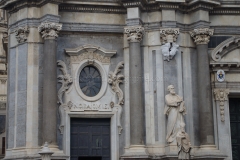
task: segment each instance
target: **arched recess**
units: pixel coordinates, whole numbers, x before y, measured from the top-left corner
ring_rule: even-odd
[[[240,36],[234,36],[224,41],[220,44],[213,50],[211,54],[212,58],[215,62],[217,62],[221,61],[222,58],[232,51],[238,48],[240,48]]]

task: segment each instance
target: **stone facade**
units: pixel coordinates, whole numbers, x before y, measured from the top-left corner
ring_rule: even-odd
[[[38,159],[43,156],[42,147],[46,143],[53,159],[61,159],[74,160],[71,145],[75,144],[72,127],[72,119],[110,119],[109,134],[109,160],[127,159],[176,159],[185,155],[182,147],[187,140],[187,156],[191,155],[191,159],[222,160],[232,160],[231,124],[229,98],[240,98],[240,30],[239,3],[235,1],[223,0],[127,0],[96,0],[92,1],[80,0],[30,0],[26,1],[16,0],[0,0],[1,11],[0,30],[0,81],[0,116],[5,116],[7,107],[6,129],[4,133],[0,133],[0,138],[6,135],[6,160],[23,159]],[[101,76],[101,85],[97,91],[89,91],[80,84],[86,82],[88,86],[94,87],[99,80],[94,77],[80,77],[88,73],[83,73],[87,67],[97,70]],[[173,102],[166,102],[165,97],[168,93],[168,86],[174,86],[175,90],[169,93]],[[171,115],[176,111],[183,111],[181,107],[184,107],[184,115],[176,118]],[[170,134],[171,140],[165,140],[172,123],[176,126]],[[101,146],[102,140],[97,139],[96,146]],[[164,113],[164,108],[168,108],[167,116]],[[85,144],[83,139],[79,145]],[[173,106],[175,110],[170,111]]]

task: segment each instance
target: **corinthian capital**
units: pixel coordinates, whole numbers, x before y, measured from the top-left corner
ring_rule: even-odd
[[[168,43],[176,42],[177,39],[179,34],[179,29],[177,28],[165,28],[160,30],[160,35],[161,41],[163,44]]]
[[[130,42],[141,42],[144,34],[144,28],[141,26],[133,26],[124,28],[125,30],[125,34],[127,34],[127,40]]]
[[[200,28],[198,29],[194,29],[194,30],[190,32],[191,37],[195,40],[194,41],[197,45],[200,44],[208,44],[210,40],[210,36],[212,36],[214,32],[214,29],[204,28]]]
[[[18,43],[22,43],[27,41],[27,37],[29,33],[29,28],[27,27],[19,27],[16,31],[15,29],[16,35],[15,36],[18,42]]]
[[[58,37],[58,33],[62,28],[62,24],[55,23],[43,22],[45,23],[40,23],[42,24],[38,27],[38,31],[42,34],[42,38],[47,39],[54,39]]]

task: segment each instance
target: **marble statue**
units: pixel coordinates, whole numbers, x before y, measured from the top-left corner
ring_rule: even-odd
[[[183,159],[183,160],[187,159],[191,159],[190,158],[191,145],[189,136],[185,131],[184,126],[185,128],[185,124],[183,123],[180,124],[180,129],[177,134],[176,138],[178,149],[178,159]]]
[[[169,61],[175,56],[178,51],[179,45],[175,43],[166,43],[166,44],[162,46],[162,53],[164,57],[163,58],[164,60]]]
[[[168,143],[176,143],[176,138],[177,134],[180,130],[180,124],[186,124],[184,123],[184,119],[183,117],[186,113],[185,102],[184,104],[183,98],[176,94],[173,85],[169,85],[168,87],[169,95],[168,93],[165,97],[166,104],[164,112],[168,117],[167,128],[167,134],[166,139]]]

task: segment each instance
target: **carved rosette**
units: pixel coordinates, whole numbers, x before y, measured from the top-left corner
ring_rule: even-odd
[[[62,133],[63,135],[63,127],[64,129],[63,120],[63,116],[65,107],[69,106],[68,105],[65,101],[64,103],[63,97],[64,93],[71,87],[69,86],[73,83],[71,75],[67,73],[67,69],[66,65],[63,61],[59,60],[57,62],[57,65],[61,67],[60,70],[62,71],[63,75],[60,75],[56,78],[58,78],[58,83],[61,83],[62,85],[58,92],[58,102],[56,103],[60,104],[59,108],[59,112],[61,119],[61,123],[59,127],[61,135]]]
[[[161,29],[160,32],[160,36],[162,44],[176,42],[177,39],[179,34],[179,29],[177,28],[163,28],[165,29]]]
[[[224,122],[225,120],[225,114],[224,116],[225,112],[224,110],[225,102],[225,101],[229,101],[228,100],[229,89],[214,89],[215,101],[219,101],[220,113],[221,117],[221,121]]]
[[[45,22],[43,24],[42,22],[38,28],[38,31],[42,34],[42,38],[47,39],[54,39],[58,37],[58,34],[59,32],[62,28],[62,24],[55,23]]]
[[[144,28],[141,26],[130,26],[132,27],[128,27],[124,28],[125,32],[126,35],[127,33],[127,40],[130,42],[141,42],[143,38],[144,32]]]
[[[26,25],[26,27],[19,27],[16,31],[15,29],[16,35],[15,36],[18,42],[19,43],[23,43],[27,41],[27,38],[29,33],[29,29]]]
[[[195,40],[194,41],[197,45],[202,44],[208,44],[210,40],[210,36],[212,36],[214,32],[214,29],[204,28],[200,28],[198,29],[194,29],[194,30],[190,32],[191,37]]]
[[[122,61],[123,62],[119,62],[114,72],[110,72],[109,75],[108,83],[110,84],[112,89],[116,94],[118,98],[118,100],[117,104],[113,104],[115,103],[113,102],[110,103],[111,108],[115,107],[117,108],[118,116],[118,123],[117,121],[118,126],[119,134],[121,134],[122,128],[120,119],[121,119],[122,110],[122,106],[124,103],[124,97],[123,92],[119,86],[120,83],[123,83],[124,77],[124,75],[120,74],[119,73],[124,66],[124,62]]]

